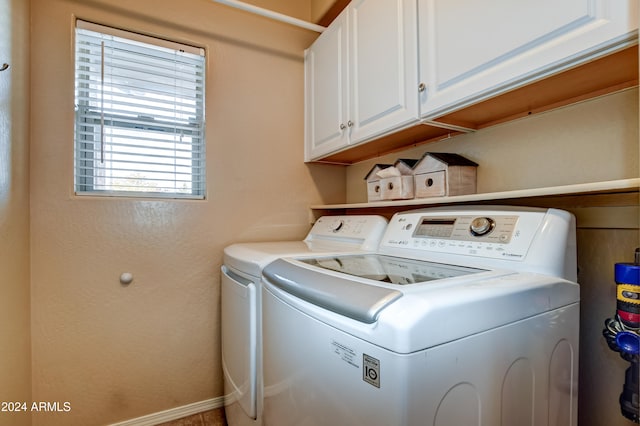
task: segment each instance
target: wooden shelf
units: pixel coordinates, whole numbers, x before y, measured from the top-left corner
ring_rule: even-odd
[[[497,204],[524,205],[546,207],[569,207],[618,206],[638,206],[639,198],[640,178],[628,179],[537,188],[446,197],[439,197],[394,201],[382,201],[378,202],[324,205],[311,205],[312,210],[329,214],[360,214],[365,212],[390,215],[396,212],[421,207],[434,207],[440,205],[463,204]]]
[[[477,130],[504,122],[553,109],[629,88],[638,86],[638,44],[548,77],[490,99],[480,102],[438,118],[434,121],[452,124]]]
[[[459,134],[460,132],[453,131],[445,128],[422,124],[418,124],[409,128],[395,132],[370,142],[360,144],[348,149],[332,154],[326,156],[317,162],[347,165],[393,152],[406,149],[412,146],[419,145],[427,142],[433,142]]]

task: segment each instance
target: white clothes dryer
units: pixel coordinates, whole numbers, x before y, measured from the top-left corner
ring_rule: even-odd
[[[438,208],[396,214],[389,223],[377,254],[326,256],[299,256],[275,261],[263,269],[264,403],[263,424],[282,426],[418,426],[577,425],[578,334],[579,330],[579,287],[576,282],[575,220],[571,214],[560,210],[478,206]]]
[[[366,215],[348,216],[332,216],[322,217],[317,220],[303,241],[263,242],[234,244],[225,248],[221,279],[221,318],[222,358],[225,394],[225,411],[229,426],[261,425],[262,396],[261,280],[262,269],[271,262],[281,257],[316,254],[361,253],[376,251],[388,221],[382,216]]]

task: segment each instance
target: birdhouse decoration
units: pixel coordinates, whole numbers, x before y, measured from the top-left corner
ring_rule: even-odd
[[[411,159],[398,159],[393,166],[380,171],[378,174],[381,178],[380,182],[382,197],[383,200],[391,200],[410,199],[414,198],[414,184],[413,169],[419,160]]]
[[[382,192],[380,184],[381,177],[377,173],[392,166],[391,164],[375,164],[367,174],[365,177],[365,180],[367,184],[367,197],[369,202],[382,200]]]
[[[426,152],[413,168],[414,177],[415,197],[419,198],[473,194],[477,192],[476,185],[476,172],[478,164],[460,155],[452,153],[446,153]]]

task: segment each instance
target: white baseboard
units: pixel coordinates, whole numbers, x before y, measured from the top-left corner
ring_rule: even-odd
[[[216,409],[224,406],[224,397],[218,397],[198,402],[151,414],[117,423],[112,424],[108,426],[152,426],[178,419],[199,413]]]

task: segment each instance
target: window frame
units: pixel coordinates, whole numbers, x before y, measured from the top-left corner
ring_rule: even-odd
[[[206,195],[205,83],[207,62],[205,49],[97,24],[77,19],[75,27],[75,40],[74,97],[75,101],[74,124],[74,193],[79,196],[92,195],[114,197],[205,199]],[[82,79],[90,74],[80,60],[82,47],[79,43],[79,31],[93,31],[106,39],[115,37],[130,42],[144,44],[198,56],[200,61],[192,70],[196,88],[190,109],[194,116],[189,115],[187,120],[173,117],[173,121],[165,116],[155,114],[153,110],[147,115],[144,106],[131,107],[131,110],[119,113],[107,111],[104,105],[95,105],[95,98],[89,98],[95,81]],[[114,146],[128,146],[117,142],[106,142],[105,129],[120,131],[154,132],[165,137],[172,138],[167,140],[146,138],[144,143],[138,143],[142,138],[138,136],[130,138],[134,142],[127,147],[140,150],[132,155],[143,158],[132,163],[139,167],[143,164],[151,169],[156,165],[164,165],[153,155],[140,153],[146,149],[163,150],[163,145],[181,146],[189,149],[173,148],[173,156],[163,156],[159,159],[191,162],[191,172],[184,174],[189,180],[178,179],[179,172],[173,172],[173,179],[164,179],[163,182],[173,182],[173,190],[164,187],[157,191],[143,189],[145,184],[152,184],[154,179],[133,177],[132,180],[139,183],[142,189],[118,189],[118,185],[110,185],[105,189],[98,189],[99,170],[112,170],[110,166],[103,169],[95,163],[118,163],[124,160],[105,160],[103,154],[105,145]],[[133,85],[129,88],[143,91],[153,84],[150,80],[141,80],[138,86]],[[180,100],[186,100],[174,94],[179,99],[172,104],[178,115],[187,115],[180,108]],[[105,86],[104,74],[97,84]],[[182,137],[186,137],[192,140],[182,145]],[[176,187],[180,183],[188,186],[182,189]],[[99,101],[105,98],[104,94],[97,95]],[[176,65],[175,61],[167,60],[167,64]],[[91,174],[84,174],[83,170],[90,170]],[[143,174],[145,169],[135,169]],[[122,134],[111,138],[123,138]],[[104,180],[115,179],[111,175]],[[105,58],[103,48],[101,61]],[[135,94],[123,96],[129,96],[134,100]],[[190,166],[181,165],[184,170]],[[127,169],[115,169],[120,172]],[[96,155],[103,158],[97,160]]]

